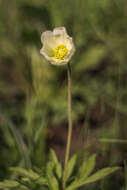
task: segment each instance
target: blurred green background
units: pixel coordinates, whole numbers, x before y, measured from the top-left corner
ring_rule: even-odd
[[[76,47],[76,52],[72,60],[72,105],[73,127],[72,153],[83,150],[89,153],[97,152],[97,168],[119,165],[124,169],[111,176],[99,182],[84,188],[87,190],[108,190],[116,189],[117,190],[126,190],[127,178],[125,170],[127,155],[127,54],[127,0],[35,0],[0,0],[0,153],[0,180],[11,177],[11,173],[7,170],[11,166],[21,166],[27,168],[40,169],[44,167],[48,157],[49,148],[54,148],[61,162],[63,162],[65,150],[67,131],[67,83],[66,66],[60,67],[56,67],[47,63],[39,53],[42,45],[40,39],[41,33],[47,30],[53,30],[54,27],[61,26],[65,26],[70,36],[72,36]]]

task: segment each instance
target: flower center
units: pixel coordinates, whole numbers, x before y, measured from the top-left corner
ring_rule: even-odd
[[[64,56],[68,53],[68,50],[64,44],[60,44],[62,45],[58,45],[54,50],[54,55],[56,59],[58,59],[63,60]]]

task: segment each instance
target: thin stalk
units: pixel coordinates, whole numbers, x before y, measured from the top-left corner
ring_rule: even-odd
[[[71,68],[70,63],[67,64],[67,68],[68,84],[68,134],[66,147],[65,160],[64,168],[63,179],[63,190],[65,190],[67,177],[67,173],[68,163],[70,152],[71,139],[72,135],[72,123],[71,108]]]

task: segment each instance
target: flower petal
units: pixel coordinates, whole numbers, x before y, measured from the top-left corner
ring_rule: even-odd
[[[56,35],[67,35],[67,31],[66,31],[65,27],[57,27],[53,30],[53,34]]]
[[[75,51],[75,48],[72,48],[67,54],[64,59],[65,60],[68,62],[69,62]]]
[[[70,36],[67,35],[67,32],[65,28],[66,27],[58,27],[54,29],[53,32],[54,37],[57,42],[57,45],[64,44],[66,38]]]
[[[40,51],[40,54],[43,55],[46,60],[51,61],[52,61],[52,57],[49,56],[46,52],[44,48],[43,47]]]
[[[55,59],[54,58],[51,62],[51,64],[58,66],[61,66],[66,64],[68,63],[64,60],[59,61]]]
[[[74,44],[71,37],[67,36],[64,40],[64,43],[67,48],[69,51],[73,48],[74,48]]]
[[[54,52],[52,46],[51,48],[50,44],[46,43],[42,46],[44,47],[40,50],[40,54],[42,51],[45,53],[50,57],[54,56]]]
[[[55,39],[54,40],[53,32],[49,31],[45,31],[47,32],[43,32],[41,36],[41,43],[42,41],[43,45],[46,45],[51,48],[54,49],[55,46],[56,48],[57,44],[57,43]]]

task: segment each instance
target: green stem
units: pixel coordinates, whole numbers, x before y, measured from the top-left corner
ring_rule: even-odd
[[[72,124],[71,109],[71,67],[69,62],[67,65],[68,84],[68,132],[67,143],[66,147],[65,160],[64,170],[63,177],[63,190],[65,190],[67,177],[67,173],[68,163],[70,152],[71,139],[72,135]]]

